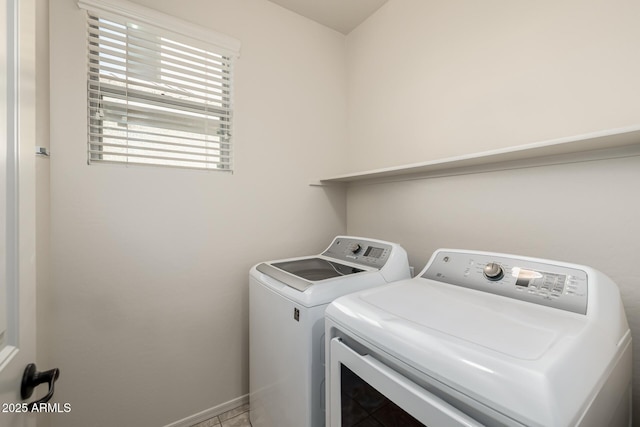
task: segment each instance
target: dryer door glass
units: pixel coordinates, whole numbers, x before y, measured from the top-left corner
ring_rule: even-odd
[[[352,427],[364,425],[380,425],[385,426],[400,425],[404,427],[481,427],[481,424],[431,393],[397,371],[369,354],[369,349],[360,349],[366,354],[359,354],[337,337],[330,340],[330,350],[328,396],[327,404],[328,410],[328,425],[339,427]]]
[[[375,426],[381,425],[385,426],[424,427],[424,425],[369,384],[347,367],[341,364],[341,427],[348,427],[368,425]]]
[[[330,261],[319,258],[310,258],[298,260],[273,263],[273,266],[307,280],[314,281],[321,280],[358,273],[365,270]]]

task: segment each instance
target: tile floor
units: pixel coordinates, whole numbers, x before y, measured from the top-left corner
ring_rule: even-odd
[[[249,405],[246,404],[222,414],[194,425],[191,427],[251,427],[249,416]]]

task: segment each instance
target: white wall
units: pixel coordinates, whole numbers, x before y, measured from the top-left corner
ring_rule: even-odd
[[[408,163],[574,135],[638,123],[640,119],[640,62],[637,53],[639,2],[631,0],[504,1],[391,0],[347,37],[349,108],[349,170],[358,170]]]
[[[236,69],[235,106],[235,174],[172,169],[86,165],[86,65],[84,12],[78,9],[74,0],[50,1],[51,67],[51,292],[44,295],[47,309],[38,325],[51,338],[48,364],[62,369],[55,400],[72,404],[72,413],[53,416],[52,426],[162,426],[244,395],[248,392],[248,271],[251,265],[265,259],[316,253],[325,248],[332,237],[345,231],[344,190],[310,187],[307,183],[344,168],[340,154],[346,138],[346,80],[343,36],[263,0],[230,1],[226,0],[143,0],[139,3],[240,39],[243,45]]]
[[[376,14],[347,37],[349,108],[349,165],[345,172],[417,162],[640,123],[640,57],[638,53],[640,2],[620,0],[516,2],[506,1],[389,0]],[[638,269],[640,249],[640,198],[636,197],[640,175],[640,157],[373,185],[352,185],[347,192],[347,233],[366,235],[399,242],[409,251],[411,264],[419,271],[437,247],[454,247],[522,254],[590,265],[607,273],[619,284],[634,337],[635,363],[634,392],[636,420],[640,420],[640,276]]]

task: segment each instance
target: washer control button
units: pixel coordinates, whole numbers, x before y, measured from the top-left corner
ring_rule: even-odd
[[[484,276],[488,279],[492,281],[498,281],[504,277],[504,271],[501,265],[495,262],[491,262],[486,264],[483,270]]]
[[[356,254],[362,249],[361,244],[353,242],[355,243],[351,243],[348,247],[348,252],[349,250],[352,254]]]

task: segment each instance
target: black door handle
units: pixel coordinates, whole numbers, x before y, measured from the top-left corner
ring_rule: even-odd
[[[29,410],[31,411],[42,403],[48,402],[54,394],[54,383],[59,378],[60,372],[58,368],[56,368],[42,372],[38,372],[34,363],[28,364],[24,371],[21,386],[21,395],[22,399],[28,399],[32,395],[34,388],[43,383],[49,383],[49,391],[44,397],[36,401],[29,403]]]

